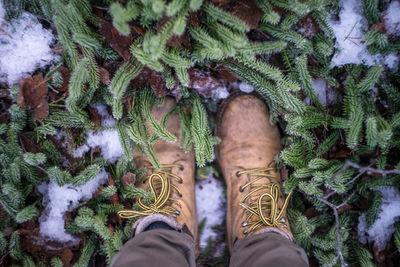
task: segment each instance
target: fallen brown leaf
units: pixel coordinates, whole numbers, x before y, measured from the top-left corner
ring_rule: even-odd
[[[122,177],[121,182],[124,186],[126,186],[130,184],[134,184],[136,181],[136,175],[130,172],[127,173]]]
[[[263,12],[252,0],[238,0],[234,2],[230,8],[230,13],[246,23],[249,27],[251,29],[256,29],[260,20],[262,16]]]
[[[347,204],[345,204],[341,206],[340,207],[338,210],[339,215],[340,214],[351,209],[352,207],[351,205],[346,203]]]
[[[106,85],[110,85],[111,81],[110,80],[110,74],[107,69],[100,67],[99,66],[100,77],[100,81]]]
[[[151,74],[154,71],[145,65],[142,70],[131,82],[132,85],[138,88],[144,88],[147,84],[149,81]]]
[[[116,191],[110,198],[110,200],[111,204],[116,205],[120,205],[120,202],[118,197],[118,193]],[[115,183],[112,176],[110,175],[108,175],[108,185],[111,186],[115,186]],[[121,226],[122,224],[122,218],[118,216],[117,217],[118,222]],[[112,231],[113,233],[113,230]]]
[[[315,19],[311,14],[309,14],[298,21],[298,28],[300,29],[303,36],[308,38],[312,38],[315,34],[321,31],[321,30],[318,23]]]
[[[160,72],[152,71],[151,73],[149,83],[150,81],[150,85],[154,92],[157,97],[163,97],[167,95],[168,90],[166,86],[166,82],[164,77],[162,73]]]
[[[230,72],[228,68],[227,69],[224,65],[220,65],[216,67],[216,70],[221,77],[223,79],[230,83],[233,83],[237,81],[238,79],[236,75]]]
[[[61,253],[60,258],[63,264],[63,266],[70,266],[74,255],[70,248],[64,248]]]
[[[131,56],[129,48],[131,44],[132,40],[132,35],[130,34],[126,36],[119,33],[118,30],[113,27],[111,23],[106,20],[101,20],[100,28],[100,32],[104,37],[107,43],[115,50],[126,60],[129,60]]]
[[[119,61],[113,60],[105,60],[103,64],[103,68],[105,68],[108,72],[110,76],[110,79],[112,79],[112,78],[123,63]]]
[[[381,33],[386,34],[385,25],[383,22],[379,22],[379,23],[374,24],[369,28],[372,30],[376,30],[380,32]]]
[[[188,87],[194,89],[200,95],[204,97],[209,98],[212,96],[213,91],[220,87],[225,87],[224,81],[221,81],[212,75],[212,73],[201,70],[194,68],[189,68],[188,71],[189,79],[189,83]]]
[[[144,36],[146,34],[146,30],[142,27],[139,25],[134,25],[133,28],[134,31],[138,34],[142,36]]]
[[[41,120],[46,117],[49,113],[49,109],[48,104],[46,99],[48,91],[48,88],[46,83],[49,79],[43,80],[42,72],[39,74],[34,76],[27,79],[23,78],[19,85],[19,92],[17,100],[18,105],[25,109],[33,109],[34,117],[35,120]]]
[[[57,88],[58,91],[64,92],[68,91],[68,87],[70,78],[71,77],[71,73],[69,69],[63,66],[62,66],[56,70],[59,72],[60,72],[63,78],[63,82],[61,86],[62,87]]]
[[[98,127],[99,126],[101,126],[101,116],[98,112],[97,109],[90,106],[88,106],[89,113],[90,115],[90,119],[94,124],[94,125]]]
[[[200,10],[198,11],[193,11],[189,13],[189,20],[192,26],[196,28],[201,26],[201,17],[203,16],[203,12]]]
[[[182,35],[178,36],[174,34],[168,39],[166,45],[170,47],[185,45],[187,48],[191,49],[191,46],[190,37],[186,30]],[[171,19],[171,18],[165,15],[157,22],[157,34],[161,33],[164,27]]]

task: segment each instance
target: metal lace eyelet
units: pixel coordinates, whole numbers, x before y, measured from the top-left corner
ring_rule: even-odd
[[[242,227],[245,227],[249,224],[247,223],[249,222],[245,221],[243,222],[242,223]]]
[[[180,171],[183,171],[184,170],[184,166],[182,164],[179,168]]]
[[[238,171],[235,173],[236,177],[240,177],[239,171]]]
[[[282,224],[283,223],[287,222],[286,221],[286,220],[283,216],[281,219]]]
[[[148,179],[143,179],[143,182],[141,183],[145,184],[147,180]]]
[[[180,184],[183,184],[183,179],[181,179],[177,182]]]
[[[248,232],[248,230],[246,229],[243,231],[244,232],[242,233],[246,235]]]
[[[240,193],[241,192],[245,191],[244,190],[241,185],[239,188]]]
[[[180,211],[179,210],[175,210],[174,214],[178,216],[180,215]]]

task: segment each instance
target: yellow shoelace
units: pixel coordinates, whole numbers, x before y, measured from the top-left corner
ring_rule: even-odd
[[[253,190],[243,197],[240,203],[241,206],[249,212],[249,214],[246,219],[242,224],[243,227],[250,227],[244,230],[244,234],[246,234],[253,231],[260,226],[282,227],[287,227],[285,218],[283,218],[283,214],[287,207],[291,195],[291,191],[286,198],[280,211],[278,210],[279,206],[278,203],[279,199],[282,194],[280,186],[275,183],[265,184],[258,184],[254,185],[255,182],[263,178],[267,177],[268,179],[278,181],[275,175],[270,174],[270,171],[274,171],[274,168],[266,168],[252,169],[240,171],[236,175],[248,174],[256,177],[238,189],[242,192],[246,188],[250,186]],[[250,206],[245,204],[248,199],[259,191],[268,191],[258,196],[256,201],[251,201]],[[252,216],[255,216],[259,219],[248,223]],[[269,211],[269,216],[264,215],[265,211]]]
[[[122,218],[132,218],[149,215],[153,214],[158,213],[166,215],[179,215],[179,210],[173,208],[169,205],[166,205],[167,202],[175,202],[179,206],[178,202],[170,197],[171,193],[171,188],[177,191],[179,196],[182,195],[180,191],[176,186],[171,183],[171,177],[179,182],[177,183],[182,183],[182,178],[172,173],[171,169],[175,167],[183,167],[180,165],[162,165],[161,170],[157,170],[152,167],[146,167],[153,170],[153,173],[144,179],[149,179],[149,185],[151,192],[155,194],[154,202],[148,205],[144,204],[141,197],[137,200],[137,204],[141,209],[140,211],[132,210],[127,210],[129,209],[118,211],[117,214]]]

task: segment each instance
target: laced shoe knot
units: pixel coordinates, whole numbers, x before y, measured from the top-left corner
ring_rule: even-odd
[[[268,226],[266,227],[286,228],[288,227],[286,223],[286,218],[283,216],[287,207],[291,195],[291,191],[285,199],[282,206],[280,205],[279,200],[283,195],[277,176],[270,173],[276,169],[272,167],[268,167],[264,168],[249,169],[237,172],[236,175],[239,177],[244,174],[249,174],[252,179],[244,185],[240,186],[239,191],[243,192],[247,187],[251,191],[243,197],[240,202],[239,205],[248,212],[246,219],[242,223],[242,227],[246,228],[242,233],[246,235],[257,230],[258,228]],[[258,181],[267,177],[270,181],[270,184],[255,183]]]
[[[175,190],[180,198],[182,196],[181,192],[177,186],[172,182],[172,179],[180,184],[183,182],[182,178],[172,173],[171,169],[175,167],[182,168],[182,165],[169,164],[171,165],[162,165],[160,171],[151,166],[146,167],[152,170],[152,173],[148,176],[144,178],[143,182],[148,182],[150,190],[154,195],[154,201],[150,204],[145,204],[142,198],[137,198],[137,204],[140,209],[138,210],[134,210],[126,209],[118,211],[118,215],[122,218],[131,218],[142,217],[154,214],[161,214],[169,216],[179,216],[180,214],[180,206],[179,202],[171,197],[171,189]],[[177,209],[173,207],[173,204],[176,204],[179,208]]]

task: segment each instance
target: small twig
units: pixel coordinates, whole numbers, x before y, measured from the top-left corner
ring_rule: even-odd
[[[347,204],[348,204],[348,203],[355,194],[357,192],[354,190],[346,199],[344,202],[337,206],[336,205],[337,209],[339,209],[343,206]]]
[[[387,170],[381,170],[370,167],[375,164],[374,160],[372,163],[365,167],[359,165],[349,160],[346,160],[344,166],[336,173],[332,179],[332,181],[335,181],[337,177],[350,167],[351,167],[358,170],[358,174],[351,179],[351,180],[344,184],[345,188],[346,187],[354,182],[365,173],[371,174],[372,173],[379,174],[386,178],[387,175],[394,174],[400,174],[400,170],[395,169]],[[325,200],[337,193],[335,191],[331,191],[331,192],[325,195],[324,198]]]
[[[45,173],[49,176],[53,176],[54,178],[54,176],[50,174],[47,170],[38,165],[36,167]]]
[[[310,196],[315,198],[328,206],[333,210],[337,232],[336,239],[337,239],[337,243],[336,247],[338,255],[335,258],[332,263],[332,266],[336,263],[337,259],[340,259],[341,265],[343,267],[348,266],[344,258],[342,251],[342,242],[340,234],[341,233],[339,219],[338,209],[344,205],[346,205],[348,200],[352,199],[350,198],[354,195],[354,191],[346,200],[339,205],[337,206],[332,203],[328,201],[324,198],[320,197]],[[307,194],[306,193],[300,190],[303,194]]]
[[[336,258],[336,261],[338,257],[339,258],[341,262],[341,266],[347,266],[347,264],[344,259],[342,252],[342,243],[340,235],[340,227],[338,211],[338,207],[347,204],[347,201],[345,201],[341,204],[338,206],[335,205],[328,201],[323,198],[317,197],[318,200],[329,206],[333,210],[334,214],[337,231],[337,250],[338,254]]]
[[[342,251],[342,242],[340,234],[341,232],[339,218],[339,214],[338,210],[345,205],[352,199],[356,192],[357,191],[353,191],[340,205],[336,205],[327,200],[331,196],[338,192],[333,191],[322,197],[310,196],[315,198],[328,206],[333,210],[337,232],[336,238],[337,240],[337,244],[336,248],[338,253],[329,266],[333,266],[339,259],[342,267],[347,266],[347,264],[344,258]],[[360,165],[349,160],[346,160],[342,168],[336,173],[332,179],[334,180],[350,167],[356,169],[359,173],[351,179],[351,180],[344,184],[346,187],[354,182],[365,173],[371,174],[372,173],[379,174],[384,177],[390,174],[400,174],[400,170],[395,169],[387,170],[381,170],[370,167],[376,163],[374,160],[370,165],[364,167]],[[307,195],[306,193],[300,190],[302,193]]]
[[[7,251],[2,257],[0,260],[0,265],[2,265],[5,258],[9,255],[9,251]]]
[[[344,40],[347,40],[354,29],[355,27],[358,23],[357,21],[353,26],[351,30],[347,36],[346,36]]]
[[[0,33],[3,33],[1,34],[0,35],[5,35],[12,39],[12,37],[8,32],[3,29],[0,28]]]
[[[104,7],[99,6],[97,5],[92,6],[98,9],[108,11],[109,9],[110,8]]]
[[[358,46],[360,45],[358,44],[352,40],[350,38],[349,41],[350,41],[354,44]]]
[[[346,160],[345,164],[346,164],[349,166],[359,170],[359,172],[368,172],[366,173],[371,174],[373,173],[383,175],[381,176],[385,177],[390,174],[400,174],[400,170],[396,169],[386,170],[381,170],[369,167],[371,166],[371,165],[367,167],[363,167],[355,163],[348,160]]]
[[[18,11],[27,13],[36,17],[37,18],[45,21],[52,25],[53,23],[53,22],[44,17],[40,16],[25,10],[18,10]]]

